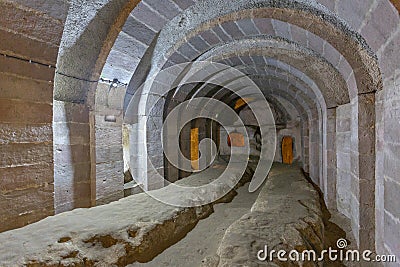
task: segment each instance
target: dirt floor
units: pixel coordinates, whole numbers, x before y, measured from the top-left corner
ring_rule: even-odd
[[[248,192],[248,183],[239,188],[230,197],[224,197],[228,203],[215,203],[205,207],[182,209],[163,204],[144,194],[135,195],[110,204],[89,209],[79,209],[54,216],[22,228],[0,234],[0,266],[34,266],[60,266],[149,266],[160,267],[164,266],[189,267],[201,266],[204,260],[216,256],[231,226],[253,211],[254,207],[268,210],[255,219],[260,219],[260,225],[275,227],[277,240],[281,240],[279,229],[283,225],[278,218],[284,219],[281,204],[288,200],[285,196],[300,194],[296,199],[305,201],[309,192],[313,192],[313,206],[317,212],[323,206],[322,213],[318,212],[318,225],[325,228],[325,244],[319,247],[335,247],[338,238],[346,238],[350,244],[349,248],[354,249],[355,243],[351,233],[348,220],[336,213],[329,213],[324,206],[323,199],[303,177],[300,170],[295,166],[288,168],[281,164],[272,168],[270,175],[281,175],[272,180],[276,190],[272,191],[278,198],[274,200],[269,193],[262,191],[266,186],[252,194]],[[223,172],[223,165],[216,165],[206,171],[183,180],[183,182],[193,185],[208,183]],[[252,246],[256,239],[261,242],[266,237],[273,237],[271,230],[268,235],[256,224],[254,229],[256,234],[241,237],[239,231],[239,238],[227,243],[238,245],[243,238],[250,242],[250,246],[241,246],[246,252],[251,251],[250,255],[257,255],[251,250],[259,246]],[[325,262],[323,266],[359,266],[354,264]],[[303,206],[285,213],[292,215],[299,213]],[[291,183],[283,178],[295,175]],[[243,179],[248,181],[252,175],[246,174]],[[265,220],[269,216],[273,216],[272,221]],[[257,201],[258,206],[253,204]]]
[[[172,266],[187,267],[200,266],[205,257],[215,255],[227,228],[233,223],[249,211],[256,200],[260,190],[254,193],[248,193],[248,184],[238,189],[238,195],[229,203],[224,203],[214,206],[214,212],[207,218],[200,221],[192,231],[188,233],[186,237],[164,251],[151,261],[147,263],[134,263],[128,266],[132,267],[137,266],[148,266],[152,267],[165,266]],[[345,237],[348,241],[350,249],[355,249],[355,242],[351,232],[349,220],[336,212],[329,212],[326,208],[323,202],[323,197],[321,194],[321,205],[323,208],[323,218],[325,226],[325,243],[324,245],[326,249],[330,247],[335,248],[337,240]],[[331,262],[325,261],[322,266],[336,267],[345,266],[358,266],[353,263]]]
[[[161,266],[188,267],[200,266],[204,258],[215,254],[226,229],[235,221],[248,212],[258,196],[259,191],[248,193],[248,184],[238,189],[238,195],[229,203],[223,203],[215,205],[214,208],[215,212],[205,219],[201,220],[191,232],[183,239],[163,252],[150,262],[146,263],[136,263],[129,265],[131,267],[138,266],[161,267]]]

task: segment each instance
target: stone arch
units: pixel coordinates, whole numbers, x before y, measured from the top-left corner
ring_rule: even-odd
[[[275,54],[279,49],[275,48],[272,53],[262,45],[259,44],[264,42],[262,41],[256,42],[256,44],[250,41],[254,40],[251,38],[249,42],[242,46],[240,41],[227,45],[223,48],[217,47],[202,55],[199,59],[202,60],[206,59],[217,60],[222,57],[224,58],[235,57],[238,55],[249,54],[273,56],[277,56]],[[289,56],[289,52],[284,52],[285,56],[282,58],[277,58],[288,64],[294,65],[296,68],[301,69],[308,75],[313,75],[313,79],[317,82],[319,88],[325,96],[325,101],[327,101],[328,108],[334,108],[338,105],[345,103],[342,99],[336,97],[332,94],[329,93],[323,88],[333,80],[330,75],[337,72],[330,64],[325,61],[330,71],[323,71],[323,72],[315,70],[312,71],[301,65],[305,62],[312,62],[314,59],[308,59],[303,62],[296,62],[296,60],[291,60],[291,56]],[[335,163],[333,162],[330,166],[331,172],[328,179],[328,167],[319,169],[319,184],[321,185],[322,189],[326,194],[326,199],[334,199],[335,191],[328,193],[328,182],[330,182],[333,187],[336,181],[335,176]],[[321,137],[322,143],[320,143],[319,166],[328,166],[323,164],[328,161],[327,136],[323,135]],[[322,110],[322,128],[315,129],[315,131],[324,133],[327,126],[327,112],[324,107]],[[337,90],[337,88],[344,88],[341,90],[346,91],[347,83],[341,78],[340,74],[337,74],[338,80],[337,84],[343,84],[331,90]],[[335,157],[335,152],[333,148],[329,150],[331,160]],[[334,143],[334,136],[330,134],[331,141],[328,143]],[[330,121],[331,123],[335,121],[335,117],[330,117]],[[335,201],[331,200],[332,205],[334,206]],[[310,173],[315,177],[314,171]],[[300,58],[298,55],[296,59]],[[314,75],[318,73],[317,76]]]
[[[375,134],[370,126],[375,123],[373,110],[375,96],[374,95],[376,91],[381,89],[382,85],[379,69],[376,58],[358,33],[351,31],[347,31],[350,28],[342,23],[344,22],[339,19],[332,14],[328,14],[324,11],[319,14],[325,14],[320,17],[319,22],[315,21],[310,23],[318,27],[310,30],[328,40],[335,47],[347,58],[354,71],[354,75],[356,79],[357,88],[360,95],[361,102],[354,102],[353,105],[355,105],[362,109],[361,116],[365,116],[368,118],[358,118],[362,121],[370,121],[371,125],[357,131],[360,131],[359,137],[364,136],[367,143]],[[375,156],[373,143],[369,147],[360,152],[365,155],[363,160],[368,160],[369,169],[364,171],[356,170],[357,171],[353,174],[358,177],[369,177],[364,180],[372,181],[376,180],[372,177],[374,172],[370,167],[374,168],[373,159]],[[358,237],[361,236],[360,232],[372,232],[369,225],[359,226],[359,218],[358,214],[354,214],[354,218],[353,229],[359,234],[356,234],[358,242],[364,244],[368,243],[367,247],[372,247],[373,239],[375,239],[367,234],[362,234],[362,238],[367,242],[361,241]],[[284,14],[287,10],[279,10],[276,15],[272,12],[271,12],[265,16],[274,16],[284,21],[285,19]],[[323,30],[324,23],[320,21],[324,19],[330,21],[332,19],[336,21],[330,30],[329,27]],[[348,47],[340,47],[343,40],[350,40],[351,45]],[[302,26],[298,23],[311,22],[308,20],[302,20],[298,18],[292,23]],[[368,185],[370,189],[361,189],[365,195],[371,194],[371,185]],[[188,31],[194,33],[195,26],[191,25],[187,27]],[[372,210],[373,210],[374,203],[366,203],[365,206]],[[347,33],[347,38],[341,34],[337,32],[341,30],[345,30]],[[292,14],[287,14],[286,19],[289,18],[294,19],[297,17]],[[367,216],[373,213],[372,211],[361,211]],[[192,20],[193,24],[202,25],[196,20]],[[177,40],[169,43],[173,46],[178,43]],[[219,16],[225,12],[226,11],[221,11],[217,13]],[[205,27],[209,27],[209,22],[203,24]],[[180,28],[180,34],[185,35]],[[360,162],[356,165],[363,165],[365,164]],[[283,5],[282,1],[276,5]],[[180,39],[176,35],[172,38]],[[295,5],[299,3],[293,2],[292,5]],[[171,34],[169,37],[169,41],[171,41]],[[358,51],[361,53],[354,53],[354,51]],[[186,39],[188,38],[188,34],[186,33]],[[167,50],[170,48],[163,47]],[[334,110],[330,111],[335,114]],[[339,38],[339,35],[341,40],[334,38]],[[361,40],[361,44],[357,42]],[[354,57],[358,57],[358,59],[354,59]],[[370,43],[373,40],[369,39]]]
[[[89,207],[96,204],[96,169],[95,124],[96,120],[95,113],[95,91],[100,77],[100,73],[111,47],[130,12],[137,4],[138,0],[114,0],[108,1],[87,2],[84,6],[81,1],[72,1],[69,10],[57,60],[57,69],[54,80],[54,100],[53,104],[55,116],[54,121],[60,130],[58,134],[64,137],[60,140],[55,138],[54,143],[56,147],[60,145],[64,148],[55,152],[55,180],[59,190],[55,190],[56,207],[61,207],[56,211],[61,212],[80,207]],[[60,191],[79,192],[75,197],[73,193],[66,198],[61,195]],[[66,172],[65,168],[67,163],[69,167]]]
[[[216,98],[219,99],[228,99],[229,102],[229,95],[232,95],[228,92],[224,95],[220,95]],[[218,94],[219,93],[215,92],[211,95],[207,95],[208,97],[212,97],[215,98]],[[295,89],[292,94],[291,92],[291,95],[297,95],[297,93]],[[205,91],[201,89],[201,85],[200,88],[200,89],[195,87],[194,86],[195,90],[201,91],[199,90]],[[195,94],[188,92],[189,95],[193,95],[191,97]],[[302,99],[301,103],[305,103],[304,99],[303,101]],[[315,96],[313,97],[310,98],[312,99],[316,98]],[[187,92],[187,90],[183,90],[186,92]],[[178,95],[181,97],[181,94]],[[308,90],[311,91],[312,93],[312,90]],[[308,91],[306,90],[305,90],[306,92]],[[204,93],[201,94],[204,95]],[[274,92],[276,93],[275,90]],[[307,135],[308,137],[308,132]],[[308,172],[308,167],[307,170]],[[286,82],[285,80],[284,82]],[[289,93],[288,95],[290,95]],[[297,99],[296,101],[298,101]],[[310,105],[309,103],[308,105]],[[316,111],[315,113],[317,113]],[[309,111],[309,108],[308,109]],[[308,148],[308,145],[307,146]]]
[[[381,89],[381,82],[379,70],[375,56],[363,38],[358,33],[354,31],[342,20],[323,6],[316,3],[306,3],[298,1],[284,1],[274,2],[261,0],[256,3],[248,3],[245,1],[238,1],[234,6],[227,2],[221,2],[216,9],[211,12],[205,12],[206,16],[200,16],[202,8],[204,8],[208,2],[200,5],[193,6],[172,20],[161,32],[159,38],[162,43],[167,44],[159,47],[160,55],[166,57],[178,46],[182,43],[182,40],[186,40],[204,30],[223,22],[233,20],[248,18],[263,18],[268,17],[291,23],[312,32],[331,43],[348,61],[351,66],[360,74],[364,74],[363,79],[369,80],[370,84],[365,84],[364,88],[359,88],[359,92],[368,92],[368,88],[374,91]],[[185,20],[186,17],[190,17],[185,26],[177,28],[175,26],[178,21]],[[156,61],[162,62],[161,56],[156,56]]]
[[[338,49],[346,58],[353,57],[358,57],[351,55],[354,51],[358,51],[361,49],[352,49],[355,48],[361,48],[362,51],[359,54],[359,59],[366,59],[364,60],[348,60],[351,64],[354,70],[355,75],[353,76],[358,77],[357,83],[358,85],[358,91],[362,90],[363,94],[368,93],[373,93],[381,88],[380,80],[380,74],[375,71],[378,70],[377,65],[373,63],[375,59],[373,55],[361,38],[358,37],[362,36],[351,30],[345,34],[338,34],[338,36],[330,39],[328,38],[323,38],[330,40],[334,47],[336,47],[340,44],[334,42],[336,37],[337,42],[341,37],[346,36],[353,42],[351,46],[346,53],[345,48]],[[314,18],[316,19],[317,29],[313,29],[315,33],[317,33],[322,36],[323,34],[327,34],[338,33],[335,31],[342,31],[346,32],[350,27],[344,22],[339,19],[332,13],[327,9],[321,6],[316,5],[316,8],[313,3],[311,7],[309,6],[300,12],[313,12],[317,14],[322,14],[320,21],[315,14]],[[301,3],[297,2],[293,4],[289,3],[289,6],[294,5],[293,9],[297,10],[302,8]],[[282,16],[284,16],[283,12],[272,15],[279,19],[283,21]],[[367,99],[365,97],[361,97],[363,102],[367,102],[371,103],[374,102],[371,98]],[[364,66],[369,64],[372,66],[370,71],[365,71]],[[323,21],[323,23],[317,23],[324,19],[326,20],[329,27],[327,28],[323,28],[326,26]],[[283,5],[283,4],[268,3],[267,6],[274,5]],[[326,4],[327,8],[334,9],[330,4]],[[368,80],[368,83],[362,83],[361,80]],[[282,10],[281,6],[275,10],[283,11]],[[268,13],[267,7],[263,12]],[[359,62],[360,68],[355,67]],[[327,31],[320,29],[331,29],[332,31],[327,30]],[[375,77],[369,77],[369,73],[370,74]],[[368,77],[361,77],[365,74]],[[352,103],[358,105],[359,102]],[[370,113],[368,116],[373,117]],[[365,109],[365,106],[360,107]],[[285,5],[287,4],[285,1]],[[371,62],[368,60],[372,60]],[[333,22],[331,20],[332,18]]]
[[[66,6],[71,3],[57,64],[54,59],[58,50],[60,26],[64,24],[67,11],[53,8],[59,1],[34,1],[10,0],[1,4],[8,13],[10,5],[27,13],[31,11],[42,13],[51,9],[44,17],[54,21],[51,17],[56,16],[59,20],[53,29],[48,22],[31,32],[32,24],[24,28],[24,23],[16,23],[17,30],[7,28],[5,36],[13,36],[22,29],[24,38],[32,39],[30,44],[44,41],[53,45],[50,51],[32,46],[39,54],[33,56],[31,49],[7,50],[2,61],[7,63],[19,60],[25,64],[31,59],[36,71],[27,75],[35,80],[34,89],[38,83],[47,90],[33,96],[46,110],[45,123],[50,117],[49,89],[43,82],[53,81],[53,72],[57,66],[54,108],[54,135],[63,137],[54,139],[55,178],[65,177],[66,182],[72,182],[68,188],[87,197],[63,204],[69,209],[79,206],[93,205],[96,200],[93,163],[98,156],[93,142],[97,119],[94,110],[95,91],[102,97],[109,84],[98,84],[100,72],[105,80],[114,78],[114,73],[123,73],[132,84],[147,79],[149,74],[157,72],[159,68],[186,57],[181,48],[186,45],[191,46],[198,52],[207,52],[221,42],[210,43],[213,37],[207,35],[222,28],[232,37],[235,33],[233,28],[237,27],[247,40],[255,28],[255,35],[264,40],[269,28],[264,31],[250,25],[261,21],[272,27],[271,36],[287,39],[315,52],[332,64],[346,83],[350,103],[337,106],[328,104],[324,120],[326,124],[322,129],[326,140],[339,136],[340,128],[349,128],[350,136],[348,146],[352,149],[348,158],[351,182],[349,186],[353,199],[351,216],[353,229],[361,248],[372,248],[374,200],[377,204],[375,218],[376,226],[376,248],[384,252],[395,252],[399,218],[397,207],[384,200],[384,193],[400,192],[397,176],[399,170],[397,154],[399,141],[398,132],[400,128],[397,110],[399,79],[398,63],[400,59],[397,46],[400,41],[399,5],[393,0],[356,0],[278,1],[260,0],[250,1],[240,0],[233,3],[222,0],[212,11],[207,10],[216,0],[200,1],[143,1],[137,6],[138,1],[118,0],[99,0],[88,3],[76,0],[60,2]],[[267,91],[270,96],[283,97],[300,90],[302,82],[287,78],[294,87],[286,87],[282,73],[271,73],[254,64],[254,69],[247,68],[254,79],[278,89]],[[118,55],[118,45],[126,33],[122,27],[136,33],[124,51],[136,59],[155,63],[153,67],[146,65],[144,71],[135,64],[126,67],[127,61],[121,60],[121,65],[115,64]],[[317,118],[322,111],[300,93],[295,93],[290,101],[299,107],[304,106],[304,112],[311,118]],[[224,59],[228,65],[236,65],[240,61],[247,66],[251,66],[247,61],[258,61],[261,57],[241,55]],[[47,151],[51,142],[51,127],[47,125],[42,138],[35,133],[33,138],[40,141],[39,148]],[[19,69],[3,81],[11,88],[19,89],[9,81],[27,73]],[[52,158],[46,156],[46,178],[52,168]],[[303,82],[313,89],[312,83],[319,80],[304,76]],[[202,40],[210,45],[203,51],[195,41]],[[335,159],[327,156],[327,161],[340,168],[343,162],[332,163]],[[150,28],[152,34],[136,39],[146,29]],[[7,114],[4,123],[19,121]],[[57,33],[54,39],[40,32],[45,28],[49,34]],[[20,113],[42,122],[42,118],[37,118],[25,111]],[[6,132],[12,134],[18,130],[6,126]],[[140,54],[136,49],[128,53],[129,47],[141,48]],[[146,8],[156,15],[147,17]],[[10,74],[10,70],[3,68],[2,73]],[[204,53],[194,53],[196,59]],[[135,46],[130,46],[137,41],[143,42]],[[26,100],[28,96],[23,96],[17,100]],[[73,168],[57,168],[63,165]],[[205,91],[214,89],[201,87]],[[222,40],[222,34],[215,38]],[[233,38],[226,41],[240,41]],[[42,146],[44,139],[48,144]],[[9,104],[3,103],[3,109]],[[300,72],[298,78],[305,74]]]

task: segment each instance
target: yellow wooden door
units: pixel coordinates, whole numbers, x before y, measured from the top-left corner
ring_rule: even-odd
[[[199,170],[199,129],[197,128],[192,128],[191,131],[191,161],[192,169],[195,170]]]
[[[284,164],[292,164],[293,162],[293,139],[289,136],[285,136],[282,140],[282,160]]]

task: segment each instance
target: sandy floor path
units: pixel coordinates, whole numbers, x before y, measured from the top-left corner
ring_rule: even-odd
[[[199,266],[204,258],[215,254],[219,246],[220,241],[224,235],[225,231],[233,222],[237,220],[250,210],[256,199],[260,191],[253,193],[248,193],[248,183],[242,187],[238,189],[238,195],[229,203],[216,204],[214,207],[215,212],[205,219],[200,221],[192,231],[187,234],[187,236],[174,245],[167,249],[150,262],[146,263],[135,263],[127,266],[134,267],[139,266],[160,267],[164,266],[185,267],[194,267]]]

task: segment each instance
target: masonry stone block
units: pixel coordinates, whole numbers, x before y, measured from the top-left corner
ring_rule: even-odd
[[[180,47],[178,51],[184,56],[189,59],[193,59],[197,53],[196,50],[187,43],[185,43]]]
[[[68,145],[87,144],[89,139],[90,129],[88,124],[69,122],[67,123],[54,123],[53,126],[54,140],[55,144],[64,145]]]
[[[66,145],[60,144],[56,144],[54,145],[55,153],[55,159],[54,159],[56,164],[72,164],[82,162],[90,162],[90,154],[89,145],[87,144]]]
[[[384,180],[384,208],[392,215],[396,218],[400,218],[400,206],[398,205],[398,201],[396,201],[398,198],[398,193],[400,189],[400,183],[389,178],[388,178]]]
[[[235,39],[236,38],[243,37],[244,35],[244,34],[239,28],[235,22],[224,22],[226,23],[222,23],[221,26],[225,31],[228,34],[233,38]]]
[[[375,152],[375,138],[376,140],[374,129],[371,130],[371,128],[360,128],[359,131],[359,136],[360,140],[359,151],[360,155],[373,155]]]
[[[164,164],[164,158],[162,153],[160,153],[153,155],[149,155],[148,162],[148,166],[152,166],[157,169],[162,168]],[[150,164],[152,165],[149,165]]]
[[[29,78],[39,80],[47,81],[49,82],[53,80],[55,71],[54,72],[54,68],[50,68],[47,66],[40,65],[34,63],[32,64],[26,61],[19,60],[14,58],[1,56],[0,59],[0,73],[10,73]]]
[[[144,1],[148,4],[159,13],[161,14],[168,19],[171,19],[178,15],[181,10],[180,8],[174,1],[170,0],[166,0],[161,2],[156,0],[146,0]]]
[[[195,4],[195,1],[191,0],[173,0],[173,2],[177,4],[182,10],[184,10]]]
[[[5,122],[15,123],[20,122],[33,123],[31,124],[40,123],[50,123],[52,120],[52,106],[49,104],[34,103],[30,103],[5,99],[0,99],[0,112],[2,115],[2,121]]]
[[[33,80],[26,77],[16,76],[12,74],[0,73],[1,84],[0,85],[0,93],[3,99],[4,98],[19,100],[30,102],[34,102],[51,104],[53,96],[53,88],[54,86],[52,82],[46,81]]]
[[[364,19],[366,14],[369,10],[373,1],[374,0],[368,0],[364,1],[338,1],[337,8],[338,6],[338,14],[342,17],[356,30],[358,30],[362,23]]]
[[[357,174],[351,173],[350,178],[350,189],[351,193],[353,196],[357,201],[358,204],[359,202],[359,183],[359,176],[358,178]],[[350,204],[353,205],[354,205],[354,203]]]
[[[337,168],[343,171],[345,171],[349,172],[351,168],[350,158],[350,154],[346,153],[337,152]]]
[[[212,29],[205,31],[200,34],[200,35],[208,44],[212,46],[217,44],[221,42],[219,38],[217,36]]]
[[[398,175],[399,171],[400,168],[398,164],[398,160],[397,156],[395,157],[390,157],[389,153],[388,153],[385,148],[384,157],[384,175],[391,178],[397,180],[395,181],[400,181],[400,179]]]
[[[73,187],[75,183],[87,183],[90,177],[90,165],[86,162],[78,162],[80,163],[68,164],[56,164],[56,168],[54,169],[55,183],[56,186],[61,188],[64,187]]]
[[[56,213],[65,211],[66,205],[73,209],[78,208],[85,208],[90,207],[90,200],[91,190],[91,184],[83,182],[81,183],[76,183],[71,187],[60,187],[55,184],[55,192],[57,192],[56,197]]]
[[[295,25],[290,25],[290,30],[292,38],[292,40],[304,46],[307,46],[307,33],[304,29],[299,27]]]
[[[398,134],[400,130],[400,122],[398,118],[390,118],[386,117],[385,122],[385,132],[384,137],[386,142],[391,143],[400,143],[400,135]]]
[[[379,59],[381,71],[384,78],[388,78],[393,76],[398,68],[398,63],[400,60],[400,56],[398,52],[398,45],[400,42],[400,31],[397,31],[397,32],[394,36],[389,39],[385,45],[385,47],[381,54]]]
[[[83,123],[88,123],[89,109],[88,105],[83,104],[79,104],[68,102],[58,101],[54,101],[53,108],[54,117],[53,120],[55,122],[61,122],[66,123],[70,122]]]
[[[69,6],[69,3],[62,0],[55,0],[50,2],[41,0],[34,0],[27,2],[23,0],[14,0],[13,2],[17,3],[26,7],[32,8],[33,9],[38,10],[50,16],[63,22],[65,22],[65,18],[66,19]]]
[[[156,31],[160,31],[167,22],[167,20],[156,11],[153,10],[146,5],[144,1],[142,1],[138,3],[138,4],[132,12],[131,15],[132,16],[136,19],[150,28],[154,29]],[[133,33],[132,36],[136,36]]]
[[[340,118],[342,119],[337,119],[337,132],[340,133],[345,133],[350,131],[351,129],[351,123],[350,118],[343,118],[345,119]]]
[[[104,146],[98,145],[96,147],[96,162],[99,163],[109,162],[116,161],[121,161],[122,159],[122,145],[120,144],[112,144],[110,145],[102,145]]]
[[[44,205],[39,208],[35,210],[32,210],[28,212],[22,212],[19,216],[7,217],[3,217],[2,223],[0,226],[0,231],[5,231],[25,226],[41,220],[49,216],[50,216],[54,215],[54,211],[52,207],[49,205],[47,207]]]
[[[129,54],[130,56],[131,57],[140,59],[144,54],[146,50],[148,47],[144,44],[135,39],[134,36],[131,36],[125,33],[119,35],[115,42],[113,49],[114,50],[118,51],[124,54]]]
[[[335,2],[337,1],[327,0],[318,0],[319,3],[323,5],[327,8],[332,11],[334,11],[335,6]]]
[[[0,5],[3,14],[0,19],[0,25],[2,25],[2,28],[8,28],[8,29],[23,35],[32,37],[32,39],[36,39],[53,44],[53,45],[57,46],[62,34],[64,26],[62,21],[58,20],[36,10],[24,8],[19,8],[11,3],[9,2],[2,2]]]
[[[123,31],[127,33],[128,35],[133,36],[137,40],[145,44],[146,45],[150,45],[150,44],[153,40],[156,34],[155,32],[150,29],[144,24],[132,17],[128,17],[128,18],[123,28]]]
[[[349,191],[351,178],[350,173],[345,171],[338,167],[337,174],[337,182],[336,186],[337,190],[337,206],[338,210],[346,216],[350,218],[351,216],[350,210],[351,200],[351,192]]]
[[[238,57],[242,60],[241,61],[248,65],[254,65],[254,63],[252,59],[253,57],[246,55],[240,55],[240,57]]]
[[[385,225],[384,236],[385,244],[389,247],[391,252],[397,254],[395,255],[400,256],[400,243],[397,241],[400,240],[400,233],[398,230],[400,226],[398,219],[394,218],[392,215],[385,212],[384,221]]]
[[[292,40],[291,32],[290,30],[290,26],[288,23],[276,20],[271,20],[276,34],[279,36],[280,36],[289,40]]]
[[[95,130],[96,138],[100,141],[97,143],[101,146],[102,145],[121,145],[122,147],[122,132],[121,128],[116,126],[117,127],[103,126],[105,125],[101,126],[97,126]],[[101,140],[107,141],[103,144]]]
[[[398,12],[393,6],[381,1],[377,5],[371,12],[369,19],[367,19],[365,26],[360,30],[363,36],[374,51],[378,51],[378,50],[386,41],[394,31],[398,28],[399,24],[399,19]]]
[[[223,29],[222,29],[221,25],[217,25],[219,26],[215,26],[212,30],[218,37],[220,39],[224,42],[230,41],[231,39],[231,37],[227,35]]]
[[[308,46],[314,51],[322,55],[324,51],[324,47],[325,41],[319,37],[311,33],[308,33]]]
[[[266,63],[263,56],[259,56],[253,55],[255,56],[251,56],[252,61],[256,64],[254,65],[263,66],[266,64]]]
[[[353,234],[354,232],[354,237],[356,240],[358,248],[360,244],[360,238],[359,231],[360,233],[359,219],[358,214],[359,216],[359,211],[358,209],[359,205],[357,201],[354,201],[354,197],[351,206],[351,217],[350,215],[351,223],[351,227]]]
[[[106,199],[115,200],[116,195],[123,196],[123,186],[124,182],[123,173],[123,162],[121,159],[120,161],[101,163],[97,164],[95,168],[99,169],[96,176],[96,199]]]
[[[236,22],[239,27],[243,33],[248,36],[251,35],[258,35],[259,33],[259,32],[254,23],[252,19],[246,19],[242,20],[239,20]]]
[[[28,164],[34,164],[40,162],[44,163],[47,162],[52,162],[53,158],[52,147],[52,143],[41,143],[37,144],[31,143],[21,143],[17,144],[5,144],[0,146],[0,167],[16,166]]]
[[[243,64],[241,60],[240,62],[240,59],[235,57],[236,58],[231,58],[230,61],[233,67],[239,66]]]
[[[173,53],[169,59],[169,61],[174,62],[172,63],[178,64],[188,62],[188,59],[187,59],[179,53],[177,52]]]
[[[134,71],[139,63],[140,62],[140,58],[135,57],[131,56],[131,53],[128,54],[114,50],[112,51],[111,51],[108,58],[107,63],[108,64],[112,66],[118,66],[119,69],[125,70],[129,72],[134,72]],[[130,49],[135,50],[135,47]],[[109,77],[113,79],[115,77]]]
[[[39,210],[45,207],[49,209],[49,213],[52,213],[53,209],[53,184],[35,188],[30,188],[23,190],[17,190],[7,193],[1,195],[0,201],[0,205],[5,208],[0,211],[2,216],[6,216],[10,218],[14,218],[16,219],[24,213],[29,213],[35,210]],[[12,202],[7,199],[13,198]]]
[[[52,142],[53,138],[52,129],[51,124],[36,124],[28,125],[30,124],[10,123],[0,123],[0,144],[21,143],[48,143]]]
[[[210,48],[208,44],[201,38],[199,36],[195,36],[189,40],[189,42],[194,48],[200,52],[204,52]]]
[[[23,35],[7,31],[3,29],[0,32],[0,40],[7,40],[7,42],[0,42],[0,50],[6,53],[20,56],[24,58],[39,62],[48,64],[53,66],[57,59],[58,51],[58,46],[54,45],[50,45],[45,42],[33,39]]]
[[[11,192],[15,190],[24,190],[30,188],[37,188],[43,186],[47,184],[52,184],[54,180],[53,175],[53,165],[50,163],[37,163],[39,164],[17,166],[4,168],[0,168],[0,177],[3,177],[0,181],[0,191],[3,195],[3,193]]]

